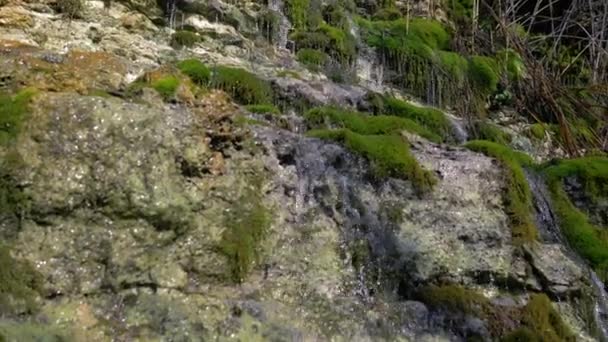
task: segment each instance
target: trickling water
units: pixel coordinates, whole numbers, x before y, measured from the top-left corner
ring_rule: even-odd
[[[567,249],[571,258],[587,271],[592,284],[595,296],[594,313],[594,320],[601,333],[601,337],[603,341],[608,341],[608,296],[605,285],[599,278],[595,272],[570,248],[567,242],[562,235],[557,221],[551,206],[550,196],[544,180],[540,175],[529,170],[525,170],[525,174],[533,196],[533,202],[536,215],[536,222],[541,238],[544,242],[555,243],[559,243]]]
[[[166,4],[167,8],[166,9],[166,13],[168,14],[169,26],[171,28],[175,28],[176,21],[177,5],[177,0],[168,0]]]
[[[278,48],[286,48],[288,40],[288,35],[291,28],[291,24],[288,18],[284,13],[284,4],[283,0],[269,0],[268,8],[277,14],[279,18],[278,22],[277,39],[276,43]]]
[[[351,15],[350,14],[347,18],[351,34],[355,39],[358,49],[358,53],[356,63],[356,71],[360,84],[361,84],[370,89],[377,92],[383,92],[383,85],[384,69],[380,62],[377,54],[375,50],[363,42],[361,39],[358,25],[356,24]]]
[[[467,141],[468,141],[469,137],[468,132],[463,121],[463,119],[458,118],[452,115],[447,114],[446,116],[449,120],[451,124],[452,135],[453,135],[457,143],[463,143]]]

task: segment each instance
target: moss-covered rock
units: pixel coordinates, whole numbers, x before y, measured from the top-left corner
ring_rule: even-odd
[[[32,313],[38,306],[36,300],[42,290],[42,276],[35,270],[33,266],[26,261],[15,259],[11,256],[9,248],[0,244],[0,314],[15,314]]]
[[[220,251],[227,257],[230,268],[230,279],[238,284],[243,281],[252,267],[256,264],[260,262],[260,255],[261,251],[260,244],[268,232],[272,217],[269,209],[265,207],[260,196],[260,185],[258,180],[253,180],[253,184],[252,188],[246,190],[244,194],[239,198],[227,212],[224,221],[225,228],[220,245]]]
[[[335,141],[341,143],[354,152],[362,155],[370,161],[375,177],[389,177],[402,178],[411,181],[419,193],[430,191],[436,182],[434,175],[420,166],[414,157],[410,153],[408,144],[404,137],[393,135],[366,135],[355,133],[347,129],[339,130],[323,130],[311,131],[309,134],[314,137]]]
[[[177,48],[188,47],[192,47],[201,40],[197,33],[185,30],[181,30],[174,33],[171,38],[171,45]]]
[[[572,203],[572,199],[564,189],[564,181],[570,177],[577,177],[583,185],[583,190],[591,203],[605,196],[608,185],[608,159],[601,157],[590,157],[586,158],[561,161],[554,165],[548,164],[544,171],[551,192],[555,210],[560,223],[561,231],[575,250],[584,257],[603,279],[608,279],[608,239],[603,228],[593,224],[586,213],[584,208],[578,208]]]
[[[297,52],[297,57],[298,61],[306,66],[309,70],[317,72],[323,70],[324,66],[328,63],[329,57],[326,53],[314,49],[310,49],[302,49]]]
[[[408,131],[435,142],[442,142],[442,137],[434,133],[410,119],[400,117],[383,115],[374,116],[370,116],[363,113],[355,112],[332,107],[321,107],[309,111],[305,114],[305,118],[309,127],[317,129],[335,126],[348,129],[357,133],[366,135],[389,134],[396,134],[403,130]]]
[[[225,91],[233,97],[235,101],[244,104],[265,104],[272,103],[273,97],[273,91],[268,82],[259,78],[255,75],[243,69],[223,66],[212,68],[211,87],[221,89]]]
[[[205,86],[209,83],[211,76],[211,72],[209,68],[203,63],[199,60],[195,59],[189,59],[181,61],[177,64],[177,68],[186,75],[196,84],[200,86]]]
[[[536,240],[538,236],[532,213],[532,195],[522,167],[523,166],[530,166],[534,163],[529,156],[520,152],[514,151],[507,147],[493,142],[485,141],[471,141],[464,145],[469,149],[486,154],[499,160],[505,169],[505,177],[506,187],[504,194],[504,203],[511,222],[513,239],[516,244],[530,243]]]
[[[451,136],[451,123],[442,111],[429,107],[420,107],[395,98],[388,97],[384,99],[383,110],[385,114],[397,116],[409,119],[428,129],[428,130],[441,137],[443,142],[449,140]]]
[[[244,107],[249,111],[249,112],[259,114],[271,114],[275,115],[280,114],[280,110],[276,106],[268,104],[261,104],[257,105],[249,105]]]

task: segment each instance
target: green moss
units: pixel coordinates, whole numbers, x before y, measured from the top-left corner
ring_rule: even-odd
[[[0,245],[0,314],[27,313],[31,313],[37,309],[37,305],[35,300],[42,288],[42,277],[28,262],[14,259],[10,254],[9,250],[5,245]]]
[[[168,100],[174,97],[176,91],[179,86],[180,82],[178,78],[174,76],[167,76],[152,82],[151,86],[166,100]]]
[[[268,82],[259,78],[255,75],[243,69],[223,66],[218,66],[212,70],[211,86],[225,91],[232,96],[235,101],[245,105],[250,104],[257,104],[272,103],[272,88]]]
[[[493,142],[477,140],[469,142],[465,146],[473,151],[480,152],[494,158],[498,159],[502,164],[505,170],[505,177],[506,189],[503,195],[503,199],[509,216],[514,242],[518,244],[522,244],[531,242],[537,239],[538,233],[533,219],[532,210],[532,195],[523,170],[521,166],[529,166],[533,165],[533,160],[527,155],[520,152],[514,151],[507,147]]]
[[[427,107],[419,107],[398,99],[389,97],[384,99],[383,110],[387,114],[409,119],[417,123],[442,138],[442,141],[448,141],[451,135],[451,124],[443,112],[433,108]]]
[[[28,106],[36,91],[32,89],[24,89],[14,96],[3,94],[0,93],[0,145],[7,145],[16,138],[21,129],[23,122],[27,115]]]
[[[511,49],[505,49],[497,53],[497,60],[500,64],[506,71],[507,77],[512,81],[516,81],[521,80],[525,72],[525,65],[520,55],[515,51]]]
[[[286,3],[287,10],[287,14],[294,28],[298,30],[305,30],[308,25],[308,16],[310,1],[308,0],[288,0]]]
[[[324,130],[310,131],[308,135],[327,140],[332,140],[340,143],[352,151],[361,155],[370,161],[374,175],[379,178],[390,176],[405,179],[411,181],[414,186],[419,193],[430,191],[436,182],[436,179],[432,173],[423,169],[411,154],[409,149],[409,145],[404,137],[393,135],[364,135],[353,132],[347,129],[340,130]]]
[[[576,337],[565,324],[558,313],[553,307],[551,302],[547,296],[543,294],[534,294],[524,309],[523,322],[537,337],[539,341],[547,342],[570,341],[576,341]]]
[[[298,31],[292,34],[290,38],[295,41],[298,51],[302,49],[314,49],[325,53],[330,56],[341,64],[348,64],[352,62],[356,55],[356,42],[354,37],[346,30],[323,23],[311,31]]]
[[[73,340],[69,335],[54,327],[31,323],[24,323],[2,322],[0,325],[0,341],[25,341],[48,342],[64,342]]]
[[[480,140],[484,140],[494,142],[503,145],[507,145],[512,141],[512,136],[501,129],[496,125],[490,123],[484,122],[476,122],[473,126],[473,134],[475,139]]]
[[[298,72],[290,70],[282,70],[277,73],[278,78],[279,77],[292,78],[300,80],[302,79],[302,76]]]
[[[469,63],[467,59],[463,56],[459,54],[454,52],[444,51],[437,51],[436,54],[439,68],[443,71],[449,80],[449,82],[452,82],[458,85],[462,84],[467,78]]]
[[[497,90],[498,83],[500,79],[499,68],[496,60],[490,57],[482,56],[473,56],[470,60],[469,69],[469,77],[475,89],[486,96],[490,95]]]
[[[585,194],[592,200],[599,197],[604,197],[608,188],[608,158],[602,157],[589,157],[578,159],[562,161],[554,165],[550,165],[544,169],[552,196],[554,208],[558,217],[561,230],[571,246],[584,258],[588,261],[602,279],[608,279],[608,237],[603,228],[593,225],[589,220],[586,214],[576,207],[571,201],[563,187],[563,180],[568,177],[576,177],[583,183]]]
[[[370,116],[363,113],[355,112],[332,107],[320,107],[308,111],[305,115],[305,119],[309,127],[317,129],[320,128],[328,128],[328,126],[337,126],[341,128],[346,128],[356,133],[366,135],[390,134],[397,133],[404,130],[421,136],[435,142],[439,142],[443,139],[410,119],[382,115],[376,116]]]
[[[252,113],[265,114],[280,114],[280,111],[276,106],[268,104],[262,104],[258,105],[249,105],[245,107],[248,111]]]
[[[224,221],[225,228],[220,245],[220,251],[227,257],[230,267],[230,277],[234,282],[239,283],[243,281],[253,266],[260,261],[260,244],[263,240],[270,226],[272,217],[269,209],[264,206],[261,196],[260,189],[260,185],[258,181],[254,181],[252,187],[247,189],[243,195],[234,203],[232,207],[226,214]]]
[[[535,123],[537,124],[533,124],[527,129],[528,136],[537,140],[542,140],[545,138],[547,130],[544,124],[542,123]]]
[[[317,50],[311,49],[302,49],[297,52],[297,60],[301,63],[305,65],[308,69],[312,71],[317,72],[322,70],[329,60],[329,56],[325,53]]]
[[[446,8],[448,16],[451,20],[458,24],[462,26],[467,26],[471,23],[473,16],[473,0],[444,0],[444,8]]]
[[[200,41],[199,35],[194,32],[183,30],[181,30],[174,33],[171,38],[171,45],[177,48],[186,47],[191,47]]]
[[[475,315],[481,315],[490,305],[489,300],[474,290],[469,290],[457,285],[446,285],[442,286],[430,286],[425,288],[419,292],[418,296],[420,300],[431,308],[437,310],[444,310],[452,312],[458,312]]]
[[[202,62],[196,59],[188,59],[182,61],[177,64],[178,69],[183,73],[189,77],[194,83],[200,86],[206,85],[210,82],[211,73],[210,69]]]

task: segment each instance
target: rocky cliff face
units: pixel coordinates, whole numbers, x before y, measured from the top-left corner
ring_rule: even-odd
[[[548,328],[560,337],[593,340],[598,322],[589,318],[596,302],[587,267],[559,240],[542,238],[523,247],[512,237],[510,209],[502,194],[510,187],[503,163],[455,144],[433,142],[402,129],[393,136],[407,142],[413,159],[436,180],[432,190],[420,194],[414,178],[379,177],[371,154],[353,153],[353,146],[310,137],[301,113],[306,108],[327,105],[373,110],[375,104],[369,90],[407,96],[378,81],[380,71],[370,72],[370,61],[360,54],[353,68],[370,77],[351,84],[338,83],[298,62],[289,48],[287,9],[283,3],[169,2],[161,6],[143,1],[112,2],[85,1],[84,12],[72,18],[56,12],[61,3],[10,1],[0,5],[0,85],[6,94],[0,114],[18,121],[6,121],[2,136],[2,251],[0,265],[11,265],[0,272],[0,341],[147,341],[268,340],[272,341],[375,340],[447,341],[496,340],[511,333]],[[258,85],[244,94],[237,89],[246,79],[237,75],[236,86],[202,87],[199,79],[175,64],[192,57],[211,65],[244,68],[267,83],[281,114],[237,104],[239,97],[258,93]],[[278,12],[278,38],[266,39],[262,18],[265,11]],[[181,48],[175,28],[189,29],[193,43]],[[31,265],[32,278],[16,277],[21,262]],[[506,129],[527,142],[519,122]],[[412,9],[423,14],[435,7],[425,2]],[[31,92],[22,112],[18,110],[25,90]],[[601,219],[604,207],[601,202],[592,208]],[[542,143],[536,143],[533,150],[543,150]]]

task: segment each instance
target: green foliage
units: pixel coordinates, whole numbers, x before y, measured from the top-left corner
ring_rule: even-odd
[[[577,159],[560,161],[556,164],[547,166],[544,171],[547,178],[553,201],[553,205],[560,223],[561,230],[571,246],[584,258],[588,261],[602,279],[608,279],[608,236],[602,228],[593,225],[589,220],[586,214],[574,205],[563,188],[562,183],[566,177],[576,177],[583,183],[585,194],[592,199],[605,196],[608,186],[608,158],[602,157],[589,157]]]
[[[497,86],[500,79],[498,64],[495,59],[483,56],[474,56],[470,58],[469,73],[469,77],[475,89],[486,96],[489,95],[497,90]]]
[[[329,56],[324,52],[313,49],[307,49],[300,49],[297,53],[297,60],[301,63],[305,65],[309,70],[316,72],[322,70],[329,60]]]
[[[484,140],[494,142],[503,145],[507,145],[511,142],[512,136],[501,129],[496,125],[490,123],[484,122],[476,122],[473,126],[473,131],[475,139],[480,140]]]
[[[428,130],[441,137],[443,142],[444,141],[448,140],[451,135],[451,123],[442,111],[428,107],[419,107],[398,99],[390,97],[385,97],[383,107],[384,113],[400,117],[409,119],[428,129]]]
[[[151,85],[166,101],[174,97],[176,91],[179,86],[180,82],[178,78],[174,76],[167,76],[154,81]]]
[[[0,93],[0,145],[7,145],[16,138],[21,129],[24,120],[27,114],[28,104],[35,94],[36,92],[31,89],[26,89],[13,96]]]
[[[82,0],[57,0],[57,8],[59,12],[65,14],[68,18],[72,19],[77,18],[82,18],[85,10],[85,2]]]
[[[35,300],[42,288],[42,277],[28,262],[14,259],[10,254],[9,250],[5,245],[0,245],[0,314],[26,313],[30,313],[37,309],[37,305]]]
[[[509,217],[512,230],[512,235],[515,243],[522,244],[537,240],[538,234],[533,218],[532,211],[532,195],[522,167],[523,166],[533,166],[533,160],[527,155],[520,152],[514,151],[507,147],[493,142],[479,140],[468,142],[465,146],[473,151],[480,152],[491,157],[498,159],[502,164],[505,170],[505,181],[507,188],[503,194],[503,198]]]
[[[533,294],[530,299],[524,310],[522,322],[537,336],[537,341],[547,342],[570,341],[577,341],[575,336],[561,318],[558,312],[554,309],[550,300],[545,294]]]
[[[405,179],[411,181],[418,193],[423,193],[432,189],[436,182],[436,179],[432,173],[422,168],[411,154],[409,149],[409,145],[404,137],[393,135],[364,135],[353,132],[347,129],[341,129],[339,130],[324,130],[310,131],[308,135],[327,140],[332,140],[342,144],[352,151],[361,155],[370,161],[374,175],[379,178],[388,177],[387,176]]]
[[[266,81],[259,78],[255,75],[243,69],[223,66],[218,66],[212,70],[211,86],[225,91],[232,96],[234,100],[242,104],[261,104],[272,103],[273,92],[270,84]]]
[[[288,0],[286,3],[287,10],[287,14],[293,26],[296,30],[304,30],[307,28],[308,20],[308,13],[310,4],[310,0]]]
[[[370,116],[363,113],[353,112],[332,107],[320,107],[308,111],[305,115],[305,119],[309,127],[317,129],[322,128],[327,128],[332,125],[341,128],[345,128],[356,133],[366,135],[391,134],[398,133],[404,130],[421,136],[435,142],[440,142],[442,138],[409,119],[392,116],[386,116],[382,115],[376,116]]]
[[[263,114],[280,114],[280,110],[275,106],[270,104],[260,104],[256,105],[249,105],[245,107],[248,111],[252,113]]]
[[[424,303],[430,307],[437,310],[444,310],[452,312],[458,312],[475,315],[480,315],[490,304],[489,300],[474,290],[469,290],[457,285],[446,285],[442,286],[430,286],[423,289],[418,295],[419,299]]]
[[[199,35],[194,32],[189,31],[185,30],[179,30],[174,33],[171,38],[171,45],[176,48],[187,47],[191,47],[200,41]]]
[[[209,68],[205,64],[200,61],[196,59],[189,59],[181,61],[177,65],[178,69],[183,73],[189,77],[194,83],[200,86],[208,85],[211,77],[211,72]]]
[[[254,184],[254,186],[245,190],[245,192],[233,205],[231,210],[227,211],[224,221],[225,230],[224,230],[220,244],[220,251],[227,257],[230,267],[230,278],[236,283],[242,282],[253,266],[259,262],[260,254],[260,244],[266,235],[271,223],[272,218],[269,209],[264,206],[259,189],[260,184]]]
[[[301,80],[302,78],[302,77],[298,72],[291,70],[282,70],[277,73],[277,77],[281,77],[298,79]]]

